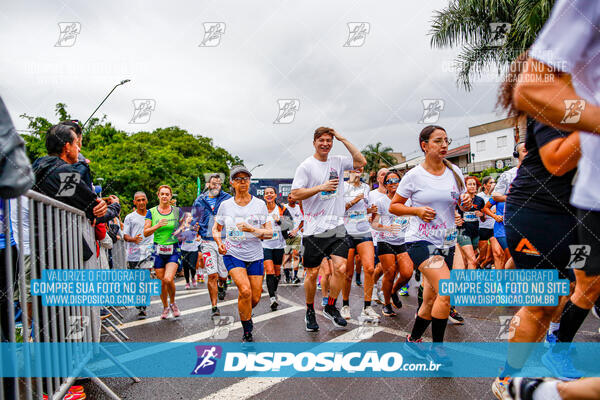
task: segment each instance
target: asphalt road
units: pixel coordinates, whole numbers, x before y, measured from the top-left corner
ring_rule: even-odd
[[[495,399],[490,389],[492,378],[254,378],[142,378],[138,384],[127,378],[108,378],[103,380],[121,399],[220,399],[224,400],[241,399],[363,399]],[[125,315],[123,329],[131,341],[150,342],[164,342],[180,340],[199,342],[208,338],[214,328],[210,316],[210,304],[205,283],[195,290],[184,290],[184,282],[181,278],[177,283],[177,303],[183,315],[179,318],[159,319],[162,307],[158,298],[152,301],[147,320],[137,321],[137,311],[132,307],[121,312]],[[321,314],[321,305],[315,304],[320,331],[316,333],[306,333],[304,322],[304,294],[302,285],[281,284],[278,291],[281,305],[278,311],[271,312],[266,292],[254,311],[254,340],[262,342],[302,341],[307,342],[347,341],[356,336],[357,321],[352,319],[346,330],[337,330]],[[513,315],[517,307],[463,307],[459,310],[466,320],[464,325],[448,325],[445,339],[450,342],[484,342],[499,341],[500,316]],[[368,341],[402,343],[411,328],[416,310],[416,286],[412,286],[409,297],[402,297],[403,307],[394,318],[382,317],[379,330]],[[575,341],[600,341],[598,330],[600,321],[589,315]],[[237,322],[237,289],[230,287],[225,300],[218,305],[222,315],[231,315]],[[350,300],[353,319],[359,316],[362,304],[362,289],[353,285]],[[110,399],[95,385],[88,382],[85,386],[88,399]],[[225,341],[239,342],[242,335],[241,327],[230,331]],[[430,336],[430,327],[426,333],[426,341]],[[382,306],[374,304],[377,312]]]

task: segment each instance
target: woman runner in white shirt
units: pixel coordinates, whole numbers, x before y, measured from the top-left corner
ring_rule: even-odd
[[[422,359],[428,358],[434,362],[449,366],[451,362],[440,345],[426,349],[422,343],[422,335],[430,323],[432,324],[432,336],[434,344],[443,342],[446,327],[450,310],[450,296],[438,296],[440,279],[449,279],[453,262],[457,233],[455,222],[455,209],[458,202],[462,211],[469,210],[471,206],[471,198],[465,192],[464,179],[460,170],[445,159],[450,141],[443,127],[430,125],[424,128],[419,135],[419,143],[426,156],[424,162],[406,173],[399,185],[390,207],[390,212],[396,215],[411,215],[417,218],[411,218],[405,239],[408,253],[415,266],[422,274],[424,290],[423,303],[419,309],[411,334],[406,338],[407,350]],[[411,207],[404,205],[410,199]]]

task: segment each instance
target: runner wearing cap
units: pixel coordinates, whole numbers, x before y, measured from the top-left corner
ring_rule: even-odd
[[[238,308],[243,330],[242,342],[253,342],[253,335],[252,310],[258,303],[261,297],[264,269],[262,240],[272,239],[273,233],[271,223],[268,219],[268,212],[265,202],[251,195],[249,191],[251,173],[243,166],[236,166],[231,169],[230,180],[235,196],[224,201],[219,208],[212,231],[213,238],[223,259],[226,268],[233,279],[238,289]],[[221,240],[223,229],[225,233],[225,241]]]

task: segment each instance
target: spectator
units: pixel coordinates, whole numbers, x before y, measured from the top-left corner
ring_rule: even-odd
[[[93,189],[94,187],[92,181],[91,171],[89,166],[90,160],[83,156],[80,151],[78,155],[78,161],[73,165],[78,171],[81,175],[81,179]],[[82,129],[80,125],[78,120],[69,120],[65,121],[61,121],[60,124],[72,127],[76,134],[76,140],[80,150],[81,150],[82,146]]]
[[[111,196],[111,204],[109,205],[103,200],[98,198],[89,185],[85,183],[78,168],[74,164],[78,163],[79,148],[75,131],[72,127],[59,124],[51,127],[47,133],[46,144],[48,155],[37,159],[33,165],[36,180],[34,190],[72,206],[85,212],[89,220],[99,223],[109,221],[120,213],[120,205],[117,196]]]

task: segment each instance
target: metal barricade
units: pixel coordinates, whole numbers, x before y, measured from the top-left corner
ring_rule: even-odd
[[[38,295],[28,299],[28,279],[41,279],[41,270],[74,270],[99,268],[96,250],[94,229],[83,212],[63,203],[30,190],[26,195],[12,201],[1,199],[5,213],[3,230],[7,245],[4,251],[4,267],[0,271],[5,281],[0,290],[6,289],[6,302],[2,303],[1,315],[8,315],[1,327],[4,341],[15,342],[15,309],[13,303],[14,290],[20,287],[18,300],[21,306],[23,341],[77,344],[66,346],[64,352],[52,347],[52,355],[45,354],[42,360],[48,370],[69,372],[65,378],[53,377],[41,377],[40,366],[25,364],[29,377],[17,379],[0,377],[0,399],[41,399],[44,393],[48,394],[50,399],[62,399],[77,376],[85,376],[86,363],[94,355],[94,343],[100,342],[100,315],[97,307],[83,306],[71,306],[51,307],[43,306]],[[15,369],[20,356],[29,359],[28,346],[24,346],[25,354],[15,354]],[[84,245],[91,251],[92,256],[84,263]],[[16,205],[13,224],[9,223],[11,205]],[[30,255],[23,252],[25,240],[29,239]],[[10,246],[11,225],[13,235],[19,246]],[[94,378],[94,382],[101,384],[103,391],[106,386]],[[117,398],[111,391],[110,397]]]

